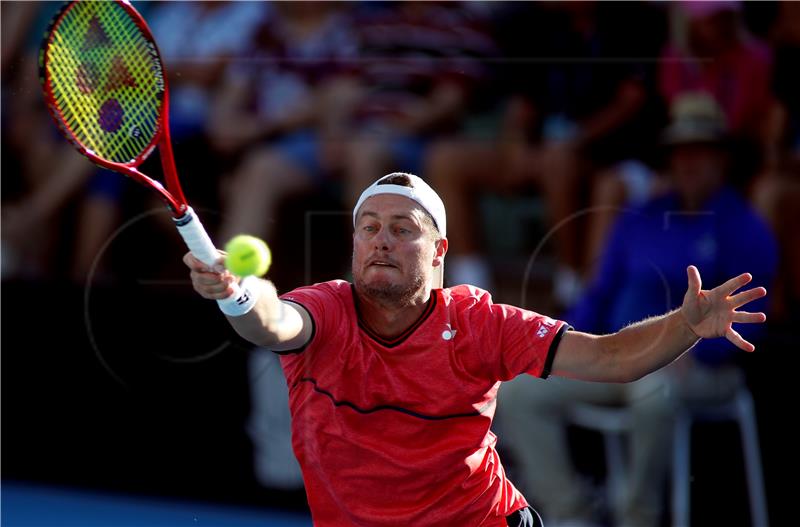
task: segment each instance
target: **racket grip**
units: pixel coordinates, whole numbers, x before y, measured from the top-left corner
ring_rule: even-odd
[[[191,207],[187,207],[186,213],[182,217],[174,219],[177,228],[189,249],[195,257],[210,267],[216,263],[220,255],[196,214]],[[230,285],[234,292],[228,298],[217,300],[220,310],[225,314],[231,316],[240,316],[250,311],[255,304],[257,299],[256,288],[248,286],[249,280],[245,279],[240,284],[234,283]]]

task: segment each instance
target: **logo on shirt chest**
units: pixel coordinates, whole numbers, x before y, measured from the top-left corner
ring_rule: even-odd
[[[457,330],[452,329],[450,324],[446,324],[446,328],[441,334],[441,338],[446,341],[450,341],[450,340],[454,339],[455,336],[457,332]]]

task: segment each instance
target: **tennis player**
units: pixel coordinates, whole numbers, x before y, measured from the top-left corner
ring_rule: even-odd
[[[249,312],[227,318],[242,337],[279,353],[288,384],[294,450],[301,466],[315,526],[539,526],[542,521],[506,476],[495,448],[497,438],[490,430],[500,383],[523,373],[545,378],[550,374],[591,381],[630,382],[673,361],[702,338],[725,337],[747,352],[755,349],[731,327],[732,322],[756,323],[765,321],[765,314],[734,311],[739,307],[767,293],[762,287],[735,294],[752,277],[743,274],[712,290],[702,290],[698,269],[688,267],[688,289],[681,309],[632,325],[614,334],[599,336],[574,331],[564,322],[517,307],[493,303],[489,293],[466,284],[444,289],[432,286],[434,271],[442,266],[447,249],[445,206],[432,188],[413,174],[393,173],[378,180],[364,191],[353,211],[353,283],[337,280],[300,288],[279,297],[270,281],[260,280],[250,289],[260,296]],[[203,298],[226,298],[233,277],[219,265],[211,269],[188,254],[183,259],[190,269],[194,288]]]

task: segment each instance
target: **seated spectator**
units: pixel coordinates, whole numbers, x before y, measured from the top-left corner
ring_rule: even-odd
[[[120,202],[125,182],[122,177],[97,168],[62,137],[48,113],[38,86],[38,55],[42,35],[55,12],[52,4],[11,3],[3,5],[3,78],[2,95],[3,103],[2,126],[4,181],[2,218],[3,278],[14,278],[85,281],[100,250],[118,223]]]
[[[223,222],[219,230],[219,239],[225,240],[239,233],[246,232],[272,240],[271,226],[278,206],[290,194],[320,187],[329,173],[322,161],[323,141],[336,116],[337,80],[349,70],[356,48],[347,14],[339,4],[320,2],[281,2],[274,4],[274,11],[257,32],[247,59],[231,65],[226,72],[224,84],[215,102],[209,131],[215,148],[234,163],[234,170],[221,186],[223,205]]]
[[[211,1],[207,2],[163,2],[151,7],[147,17],[167,68],[170,85],[171,136],[175,143],[196,141],[198,136],[203,136],[209,119],[214,95],[220,79],[229,63],[243,60],[257,29],[264,20],[269,18],[272,8],[269,3]]]
[[[350,115],[350,135],[345,155],[346,198],[353,206],[361,190],[375,179],[375,175],[393,171],[425,174],[422,165],[427,147],[434,138],[450,135],[459,129],[470,94],[479,80],[485,79],[487,71],[484,63],[474,57],[486,56],[492,51],[492,44],[481,23],[481,17],[458,2],[394,2],[366,4],[357,11],[357,23],[360,45],[359,68]]]
[[[746,201],[727,184],[729,150],[724,138],[724,117],[709,97],[704,104],[692,97],[674,101],[672,122],[663,135],[669,158],[668,172],[674,191],[621,214],[612,230],[600,262],[599,272],[567,319],[578,331],[615,332],[632,321],[681,305],[686,268],[693,261],[713,281],[751,269],[754,284],[770,285],[777,265],[777,247],[771,232]],[[591,508],[591,501],[572,465],[565,435],[565,415],[572,404],[579,402],[626,406],[632,415],[630,470],[625,499],[613,513],[621,525],[643,527],[659,525],[673,421],[677,408],[690,402],[726,400],[744,381],[733,345],[727,342],[704,340],[668,367],[631,384],[584,383],[567,379],[548,380],[518,379],[506,386],[499,408],[506,443],[520,464],[526,488],[536,503],[542,504],[550,525],[571,521],[570,525],[594,525],[599,514]],[[756,327],[742,329],[745,339],[758,338]],[[763,301],[753,309],[764,310]]]
[[[118,224],[128,182],[122,176],[97,168],[60,137],[47,113],[39,90],[30,88],[37,85],[36,56],[47,21],[55,14],[51,4],[38,4],[39,20],[30,14],[28,4],[18,4],[12,11],[27,11],[9,19],[30,20],[43,28],[29,32],[35,37],[14,75],[4,77],[4,83],[11,79],[20,86],[9,91],[17,94],[3,121],[9,132],[4,139],[4,153],[19,159],[20,171],[26,180],[21,185],[20,195],[4,203],[3,216],[4,273],[57,277],[63,268],[69,268],[69,278],[83,282],[94,268],[94,279],[114,276],[97,257]],[[257,23],[264,7],[254,3],[194,2],[170,2],[142,6],[164,58],[171,85],[171,131],[179,171],[198,172],[188,161],[201,159],[206,149],[196,147],[204,142],[203,134],[209,97],[221,68],[247,38],[249,27]],[[72,248],[62,253],[70,254],[71,262],[62,262],[56,250],[64,245],[62,235],[73,232]],[[187,190],[199,186],[196,178],[186,178]],[[165,213],[164,224],[174,234],[174,226]],[[5,265],[16,259],[18,269],[14,270]],[[74,227],[71,220],[72,209],[77,209]],[[198,204],[197,193],[193,192],[193,203]]]
[[[210,146],[207,130],[212,129],[210,121],[216,95],[222,88],[224,73],[228,67],[246,61],[256,32],[272,15],[274,8],[272,2],[240,2],[205,1],[201,2],[159,2],[147,7],[146,19],[151,28],[166,66],[170,88],[170,118],[171,134],[178,173],[184,174],[183,183],[195,209],[211,208],[215,210],[219,207],[217,174],[229,168]],[[212,222],[217,218],[210,216],[203,220]],[[173,228],[167,220],[164,224],[167,229]]]
[[[324,163],[323,155],[328,149],[327,142],[336,140],[342,79],[349,75],[356,46],[347,12],[343,6],[324,2],[275,2],[268,18],[262,22],[242,59],[230,64],[226,69],[222,86],[215,99],[208,129],[215,152],[232,163],[233,171],[224,178],[220,187],[223,215],[217,238],[222,244],[236,234],[247,233],[273,241],[273,224],[280,205],[290,194],[319,189],[329,178],[332,168]],[[248,358],[251,402],[247,431],[253,443],[253,469],[256,480],[267,492],[295,499],[304,486],[299,467],[292,451],[287,387],[276,355],[267,349],[255,347]]]
[[[662,54],[659,75],[659,92],[669,105],[683,93],[701,91],[709,94],[717,100],[725,115],[732,138],[736,140],[749,141],[761,150],[774,139],[768,132],[767,118],[775,99],[770,84],[772,78],[773,58],[769,46],[746,31],[741,16],[741,2],[733,0],[720,2],[702,1],[682,1],[674,4],[673,38]]]
[[[752,195],[757,208],[768,220],[779,241],[781,254],[779,273],[772,295],[772,321],[782,323],[789,327],[800,318],[800,230],[796,226],[800,224],[800,99],[796,96],[800,91],[800,76],[796,65],[800,59],[800,3],[790,2],[781,2],[771,33],[771,39],[775,52],[773,87],[778,103],[774,118],[774,127],[781,132],[773,147],[770,167],[756,183]]]
[[[661,53],[658,74],[658,90],[661,98],[668,106],[688,92],[706,94],[718,103],[726,119],[731,141],[737,144],[731,150],[733,159],[728,182],[748,192],[759,173],[772,170],[775,160],[775,148],[781,134],[781,125],[775,120],[776,102],[770,85],[773,67],[772,52],[766,44],[748,32],[742,20],[741,1],[681,1],[670,4],[670,41]],[[593,189],[590,208],[597,211],[590,226],[586,249],[590,263],[597,262],[606,237],[619,209],[627,204],[639,205],[645,200],[663,193],[669,189],[669,179],[661,177],[639,159],[635,161],[613,166],[599,175]],[[597,271],[593,264],[588,274]]]
[[[555,3],[511,3],[498,16],[495,31],[504,61],[497,69],[508,104],[495,141],[454,140],[438,143],[429,154],[426,172],[441,193],[453,217],[448,272],[451,283],[466,282],[489,288],[491,273],[478,241],[480,229],[475,213],[477,196],[488,190],[508,194],[536,186],[544,193],[549,227],[556,228],[554,239],[557,262],[554,292],[560,304],[567,305],[575,300],[582,260],[578,242],[582,222],[572,216],[582,208],[582,192],[589,176],[599,168],[636,154],[647,145],[648,127],[652,127],[647,101],[653,89],[652,59],[630,60],[631,56],[652,57],[660,43],[660,11],[644,5],[626,6],[623,14],[617,6],[586,2],[563,2]],[[639,21],[634,28],[627,23],[632,17]],[[635,50],[631,50],[630,41],[638,42]]]

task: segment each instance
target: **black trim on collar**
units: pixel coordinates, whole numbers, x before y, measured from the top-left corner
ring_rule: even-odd
[[[354,284],[351,284],[351,290],[353,301],[357,315],[358,325],[372,340],[385,347],[392,348],[401,344],[413,334],[415,330],[421,326],[433,312],[437,304],[439,293],[439,289],[433,289],[429,299],[423,312],[418,319],[399,335],[391,339],[385,339],[376,333],[363,321]]]

